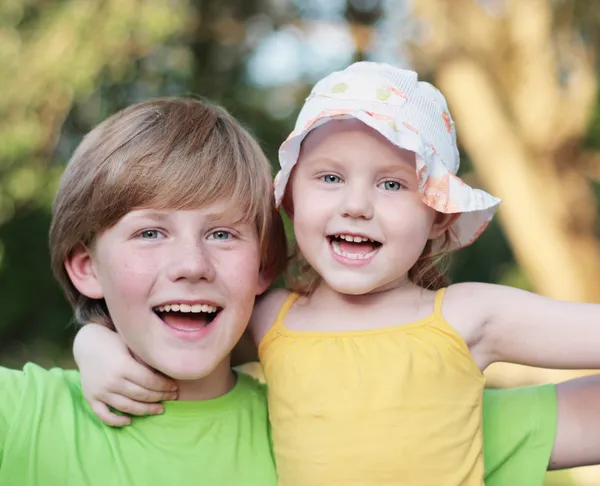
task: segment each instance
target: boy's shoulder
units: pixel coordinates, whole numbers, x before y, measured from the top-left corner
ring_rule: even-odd
[[[3,397],[0,406],[4,410],[15,405],[20,412],[33,402],[40,402],[64,397],[71,401],[75,398],[82,398],[82,394],[79,371],[59,368],[46,369],[34,363],[26,363],[22,369],[13,369],[0,367],[0,387]]]
[[[241,366],[239,370],[237,367],[238,384],[241,392],[247,399],[254,400],[259,403],[266,403],[267,388],[262,375],[262,372],[258,363],[248,363],[248,364]]]
[[[81,408],[80,413],[93,415],[90,409],[85,409],[86,403],[82,393],[78,371],[56,368],[48,370],[29,362],[20,370],[0,367],[0,388],[2,392],[0,402],[0,434],[5,436],[14,424],[20,424],[19,429],[35,427],[32,418],[46,416],[53,422],[59,423],[58,417],[74,412],[74,408]]]
[[[252,335],[254,342],[258,345],[273,325],[284,303],[291,293],[288,289],[273,289],[261,295],[256,301],[255,307],[249,325],[249,329]]]
[[[56,368],[46,369],[34,363],[26,363],[22,369],[15,369],[0,367],[0,388],[7,393],[13,395],[18,394],[29,393],[35,390],[40,398],[50,393],[60,393],[77,394],[81,395],[81,389],[79,373],[77,370],[72,370],[60,368]]]

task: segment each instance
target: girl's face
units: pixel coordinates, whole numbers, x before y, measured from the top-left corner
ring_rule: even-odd
[[[295,233],[298,246],[305,259],[333,290],[343,294],[358,295],[390,289],[402,284],[408,280],[408,272],[418,260],[428,239],[438,237],[446,227],[436,220],[436,212],[423,203],[418,188],[414,153],[395,147],[380,134],[357,119],[331,121],[311,132],[304,141],[297,165],[290,182]]]

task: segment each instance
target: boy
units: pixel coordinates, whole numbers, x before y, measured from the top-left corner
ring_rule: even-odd
[[[162,99],[138,104],[109,118],[85,136],[66,168],[54,204],[50,240],[53,269],[81,323],[93,320],[115,330],[139,361],[175,381],[179,391],[179,401],[167,403],[165,415],[142,419],[126,429],[110,428],[96,419],[83,397],[78,372],[59,370],[46,371],[30,363],[21,371],[0,369],[0,484],[25,486],[180,484],[275,485],[277,481],[270,446],[264,389],[255,380],[231,370],[230,353],[246,327],[256,297],[270,284],[269,275],[279,274],[286,261],[285,237],[270,200],[264,197],[272,188],[269,163],[255,141],[225,111],[194,100]],[[129,324],[143,321],[143,327]]]

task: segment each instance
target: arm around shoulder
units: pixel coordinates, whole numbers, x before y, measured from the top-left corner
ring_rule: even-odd
[[[556,393],[554,384],[508,389],[485,390],[483,398],[483,418],[485,477],[485,486],[504,486],[508,484],[516,484],[526,486],[541,485],[550,461],[555,435],[557,419]]]
[[[26,375],[24,371],[20,370],[16,370],[0,367],[0,460],[2,455],[1,453],[6,435],[12,420],[19,408],[19,404],[22,398],[25,389],[26,379]]]
[[[550,469],[562,469],[596,464],[600,464],[600,375],[590,375],[565,382],[557,385],[558,418],[556,436],[550,465]]]

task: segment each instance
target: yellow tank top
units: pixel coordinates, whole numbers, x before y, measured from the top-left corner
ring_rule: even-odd
[[[436,294],[433,314],[419,321],[375,330],[336,332],[306,332],[287,329],[284,324],[285,316],[299,295],[291,294],[284,303],[274,324],[259,346],[259,354],[269,389],[269,406],[276,462],[281,486],[428,485],[434,486],[482,485],[484,475],[482,448],[482,396],[485,379],[473,360],[463,339],[441,314],[443,295],[443,289]]]

